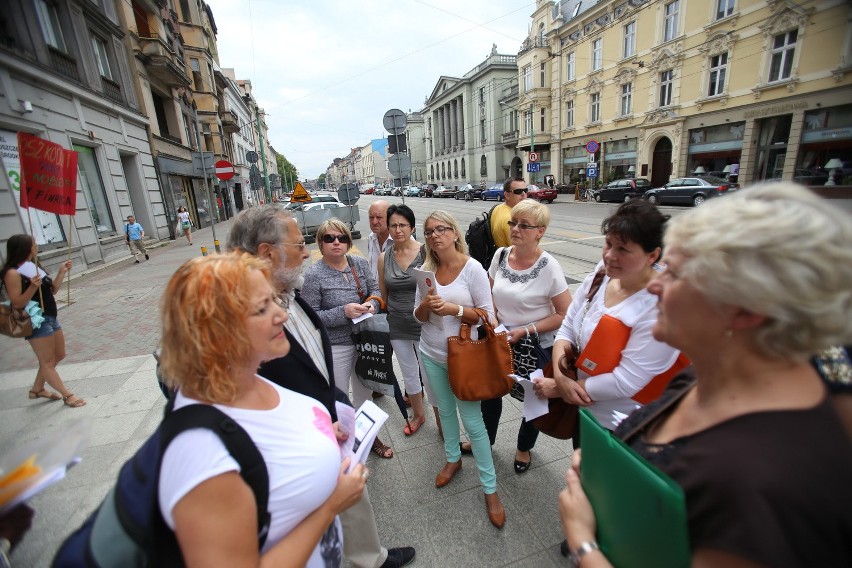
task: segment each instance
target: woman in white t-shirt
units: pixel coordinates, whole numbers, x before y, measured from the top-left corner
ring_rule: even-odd
[[[325,568],[342,566],[342,533],[337,515],[360,500],[367,472],[359,463],[347,474],[348,459],[341,464],[340,450],[328,410],[315,400],[280,387],[255,374],[260,362],[286,355],[291,347],[282,327],[288,317],[271,286],[267,264],[251,255],[233,253],[190,259],[172,277],[163,296],[162,316],[164,348],[160,363],[171,387],[178,387],[175,409],[191,404],[211,404],[232,418],[249,434],[264,459],[268,472],[270,528],[263,549],[258,552],[257,511],[253,492],[239,474],[239,466],[216,435],[205,429],[186,430],[174,439],[163,456],[159,482],[159,507],[168,526],[175,532],[186,566],[286,565]]]
[[[515,352],[533,349],[528,355],[537,359],[535,368],[542,369],[550,361],[555,332],[559,328],[571,302],[571,294],[559,263],[538,245],[550,222],[550,212],[548,207],[532,199],[525,199],[512,208],[509,224],[512,246],[497,250],[488,272],[498,321],[509,329],[508,338]],[[518,474],[526,473],[531,463],[531,453],[539,433],[533,424],[522,419],[518,434],[514,470]],[[483,414],[493,446],[502,409],[502,398],[482,402]],[[516,370],[516,374],[527,377],[529,372]]]
[[[457,400],[449,385],[447,370],[447,346],[449,337],[458,336],[462,321],[475,326],[480,320],[472,308],[482,308],[493,318],[493,307],[486,273],[480,264],[467,255],[462,232],[455,218],[443,211],[435,211],[426,218],[423,229],[427,257],[422,269],[434,272],[436,282],[424,298],[418,286],[414,303],[414,316],[421,324],[420,350],[427,379],[437,400],[444,436],[446,462],[436,478],[436,488],[446,486],[461,468],[460,430],[457,412],[460,414],[470,441],[484,491],[489,521],[499,529],[505,524],[505,512],[497,494],[496,473],[479,402]],[[432,314],[441,317],[442,328],[433,322]]]
[[[177,214],[178,218],[178,227],[183,233],[187,240],[190,245],[192,245],[191,234],[192,222],[189,214],[185,207],[181,206],[178,210]]]

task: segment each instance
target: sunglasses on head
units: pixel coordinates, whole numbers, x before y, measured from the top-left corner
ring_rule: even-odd
[[[509,191],[515,195],[520,195],[528,192],[528,188],[524,188],[520,189],[514,189]]]
[[[326,234],[322,236],[322,241],[327,244],[331,244],[336,240],[343,244],[350,244],[350,238],[346,235],[336,235]]]

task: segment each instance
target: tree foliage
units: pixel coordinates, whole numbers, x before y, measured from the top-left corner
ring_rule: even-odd
[[[292,190],[296,181],[298,180],[298,171],[294,165],[282,154],[276,154],[277,165],[281,176],[281,185],[286,188]]]

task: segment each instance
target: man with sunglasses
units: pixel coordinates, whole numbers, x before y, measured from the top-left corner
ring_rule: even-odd
[[[286,356],[263,363],[257,373],[287,389],[312,397],[324,405],[336,421],[335,398],[349,404],[348,397],[333,385],[331,344],[326,331],[318,316],[297,292],[303,284],[303,264],[309,255],[296,220],[286,211],[273,205],[245,209],[234,219],[228,236],[227,251],[240,250],[271,262],[273,284],[287,303],[289,318],[283,328],[292,348]],[[357,568],[399,568],[414,559],[415,549],[408,547],[387,549],[380,544],[375,517],[366,486],[361,500],[340,516],[344,534],[344,556]]]
[[[497,247],[506,247],[511,245],[510,229],[508,223],[511,219],[511,209],[527,197],[527,183],[521,178],[508,179],[504,184],[504,202],[495,207],[491,213],[490,220],[491,231],[494,242]]]

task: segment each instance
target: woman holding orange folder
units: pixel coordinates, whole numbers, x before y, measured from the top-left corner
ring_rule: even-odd
[[[752,187],[721,199],[715,199],[675,219],[666,235],[667,269],[647,287],[658,300],[659,316],[653,328],[654,337],[684,351],[695,370],[675,378],[660,398],[627,418],[615,432],[640,455],[673,479],[684,491],[692,567],[747,567],[852,566],[852,447],[823,382],[809,362],[810,355],[828,347],[852,343],[852,217],[803,188],[788,182]],[[570,470],[559,506],[566,537],[575,562],[585,568],[611,565],[595,541],[597,520],[575,470]]]
[[[656,297],[645,289],[656,274],[657,264],[661,256],[663,232],[668,217],[651,204],[643,200],[631,200],[621,205],[614,214],[603,221],[602,232],[605,237],[602,259],[595,273],[589,275],[577,291],[561,327],[557,333],[553,348],[554,378],[540,380],[537,389],[548,398],[560,396],[567,402],[588,408],[602,425],[612,430],[630,413],[658,396],[675,373],[688,364],[676,349],[654,339],[651,330],[657,319]],[[576,352],[576,377],[561,372],[559,360]]]

